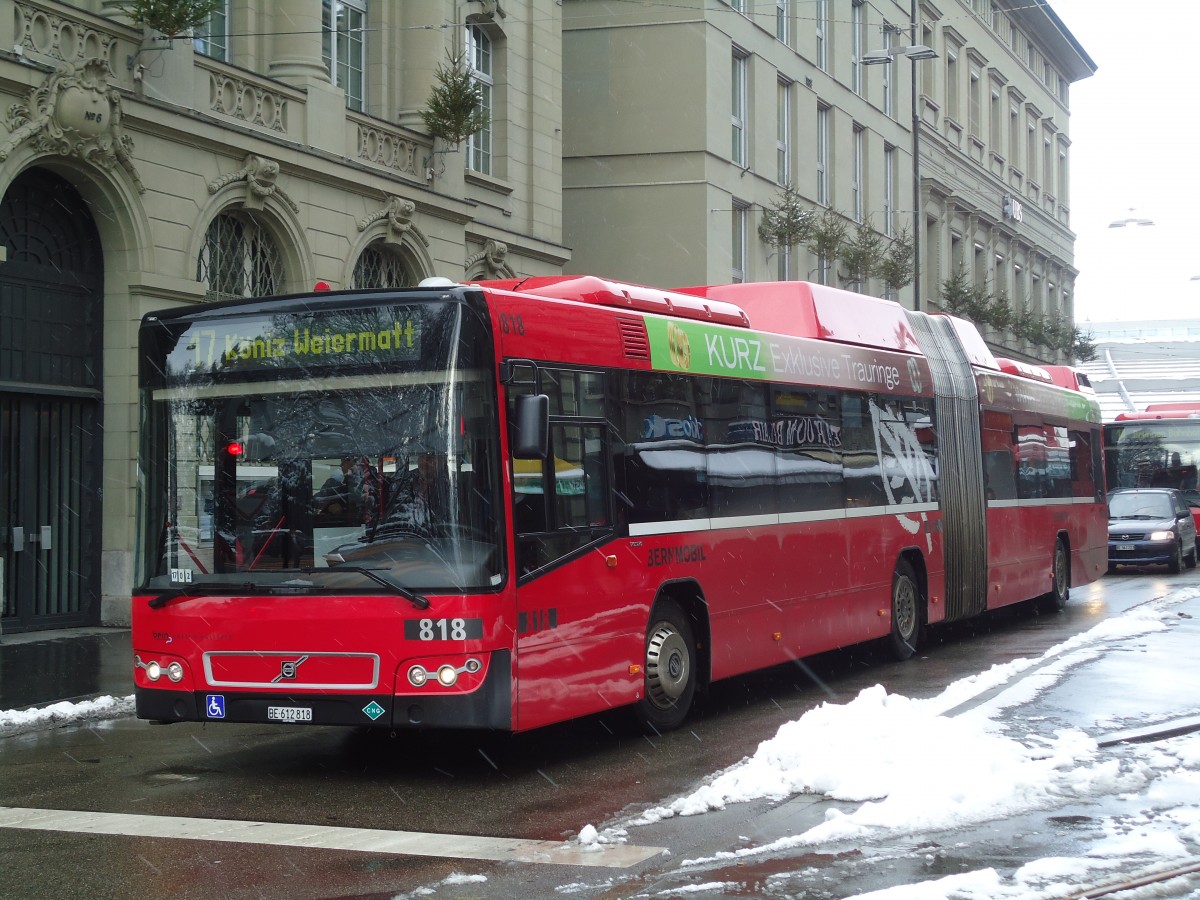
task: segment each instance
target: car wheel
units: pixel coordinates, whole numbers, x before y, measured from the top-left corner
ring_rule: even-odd
[[[696,689],[696,645],[692,625],[675,601],[664,600],[655,605],[647,632],[645,647],[644,697],[635,705],[635,715],[647,732],[661,732],[675,729],[684,721],[691,707]]]
[[[1193,544],[1191,552],[1184,557],[1184,563],[1188,569],[1194,569],[1197,565],[1197,550]]]
[[[908,562],[899,560],[893,575],[891,597],[891,632],[888,639],[888,645],[893,656],[898,660],[906,660],[915,654],[920,636],[921,615],[920,604],[921,596],[914,572]]]
[[[1170,573],[1177,574],[1182,570],[1182,546],[1181,541],[1177,541],[1174,546],[1171,558],[1168,563],[1168,569]]]

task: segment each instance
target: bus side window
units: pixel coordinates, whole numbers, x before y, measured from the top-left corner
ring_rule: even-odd
[[[630,523],[702,518],[709,516],[705,435],[695,394],[697,379],[661,373],[626,372],[614,375],[614,405],[617,412],[615,449],[619,446],[620,454],[614,461],[614,487],[618,503],[626,508],[624,518]]]
[[[1047,440],[1044,428],[1040,425],[1019,425],[1016,429],[1015,442],[1017,450],[1018,470],[1018,498],[1023,499],[1033,499],[1049,496],[1049,488],[1047,472]]]
[[[554,483],[556,523],[559,528],[583,528],[594,525],[604,525],[608,523],[606,492],[603,482],[603,468],[601,426],[584,426],[562,425],[555,426],[552,444],[556,451],[554,463],[556,471]]]
[[[887,504],[922,503],[937,500],[937,467],[936,450],[932,442],[933,430],[932,411],[921,398],[873,397],[870,404],[874,433]]]
[[[796,387],[773,387],[771,393],[771,435],[775,443],[776,476],[769,489],[778,495],[779,511],[783,513],[802,512],[841,508],[845,501],[843,482],[842,453],[841,401],[837,394],[828,391],[806,390]]]
[[[1078,497],[1097,497],[1097,486],[1096,481],[1099,469],[1094,468],[1095,455],[1092,449],[1093,434],[1088,432],[1073,430],[1069,432],[1072,495]]]
[[[854,507],[870,507],[883,506],[886,502],[886,498],[867,395],[846,393],[842,397],[840,438],[846,505]]]
[[[772,514],[777,511],[778,498],[775,454],[778,437],[768,433],[766,391],[760,382],[713,379],[702,382],[698,405],[707,445],[705,456],[710,516],[716,517]]]
[[[984,473],[988,500],[1011,500],[1016,498],[1016,484],[1014,476],[1013,457],[1011,451],[1005,449],[984,451]]]

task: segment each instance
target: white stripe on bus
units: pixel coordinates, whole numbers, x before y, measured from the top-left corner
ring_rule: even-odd
[[[697,519],[683,519],[629,524],[630,537],[638,537],[743,528],[830,521],[838,521],[848,518],[918,514],[936,512],[939,508],[938,503],[916,503],[866,507],[855,507],[749,516],[733,516]]]
[[[614,868],[627,868],[664,852],[665,848],[618,844],[581,845],[568,842],[487,837],[360,828],[200,818],[43,809],[0,807],[0,828],[127,836],[158,839],[164,838],[285,847],[446,858]]]
[[[1105,501],[1095,499],[1091,497],[1065,497],[1063,498],[1042,498],[1020,499],[988,500],[987,504],[989,508],[1020,508],[1053,506],[1096,505],[1101,504]]]

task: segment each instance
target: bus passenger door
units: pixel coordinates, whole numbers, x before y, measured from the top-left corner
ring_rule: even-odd
[[[534,461],[514,460],[513,516],[518,576],[517,613],[517,727],[525,729],[631,702],[639,680],[629,677],[629,660],[639,658],[640,647],[628,648],[615,639],[635,627],[636,616],[622,610],[617,567],[610,564],[610,552],[603,545],[612,535],[610,495],[602,425],[559,422],[552,424],[549,459]],[[604,686],[625,682],[613,691]]]

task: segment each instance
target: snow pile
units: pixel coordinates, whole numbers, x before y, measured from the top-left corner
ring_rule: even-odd
[[[134,695],[115,698],[109,694],[79,702],[61,701],[44,707],[21,710],[0,710],[0,733],[11,733],[28,730],[50,724],[62,724],[75,721],[89,721],[118,718],[132,714],[134,710]]]
[[[797,793],[817,793],[835,800],[861,804],[850,813],[831,808],[825,822],[798,838],[812,844],[858,837],[870,830],[934,830],[1001,817],[1095,793],[1112,793],[1140,789],[1147,781],[1140,772],[1122,773],[1118,760],[1097,760],[1096,741],[1079,731],[1061,731],[1049,744],[1032,747],[982,729],[975,718],[949,718],[938,713],[938,701],[919,701],[888,693],[877,684],[846,705],[824,704],[783,727],[751,757],[719,775],[689,795],[647,812],[635,825],[677,815],[693,815],[754,798],[781,799]],[[935,765],[937,778],[924,777]]]
[[[935,698],[916,700],[889,693],[880,685],[865,689],[850,704],[825,703],[783,726],[750,757],[714,777],[692,793],[646,811],[629,824],[638,825],[725,808],[728,804],[759,799],[781,800],[798,793],[816,794],[857,806],[848,812],[831,807],[824,823],[788,840],[792,846],[858,838],[872,831],[907,832],[937,830],[996,819],[1097,794],[1113,794],[1141,789],[1153,778],[1146,765],[1122,767],[1118,760],[1099,756],[1095,740],[1078,730],[1062,730],[1050,738],[1026,737],[1024,742],[1004,735],[993,716],[1044,691],[1074,667],[1095,658],[1107,644],[1168,628],[1162,619],[1168,607],[1196,596],[1194,589],[1139,607],[1051,648],[1038,659],[1021,659],[954,682]]]

